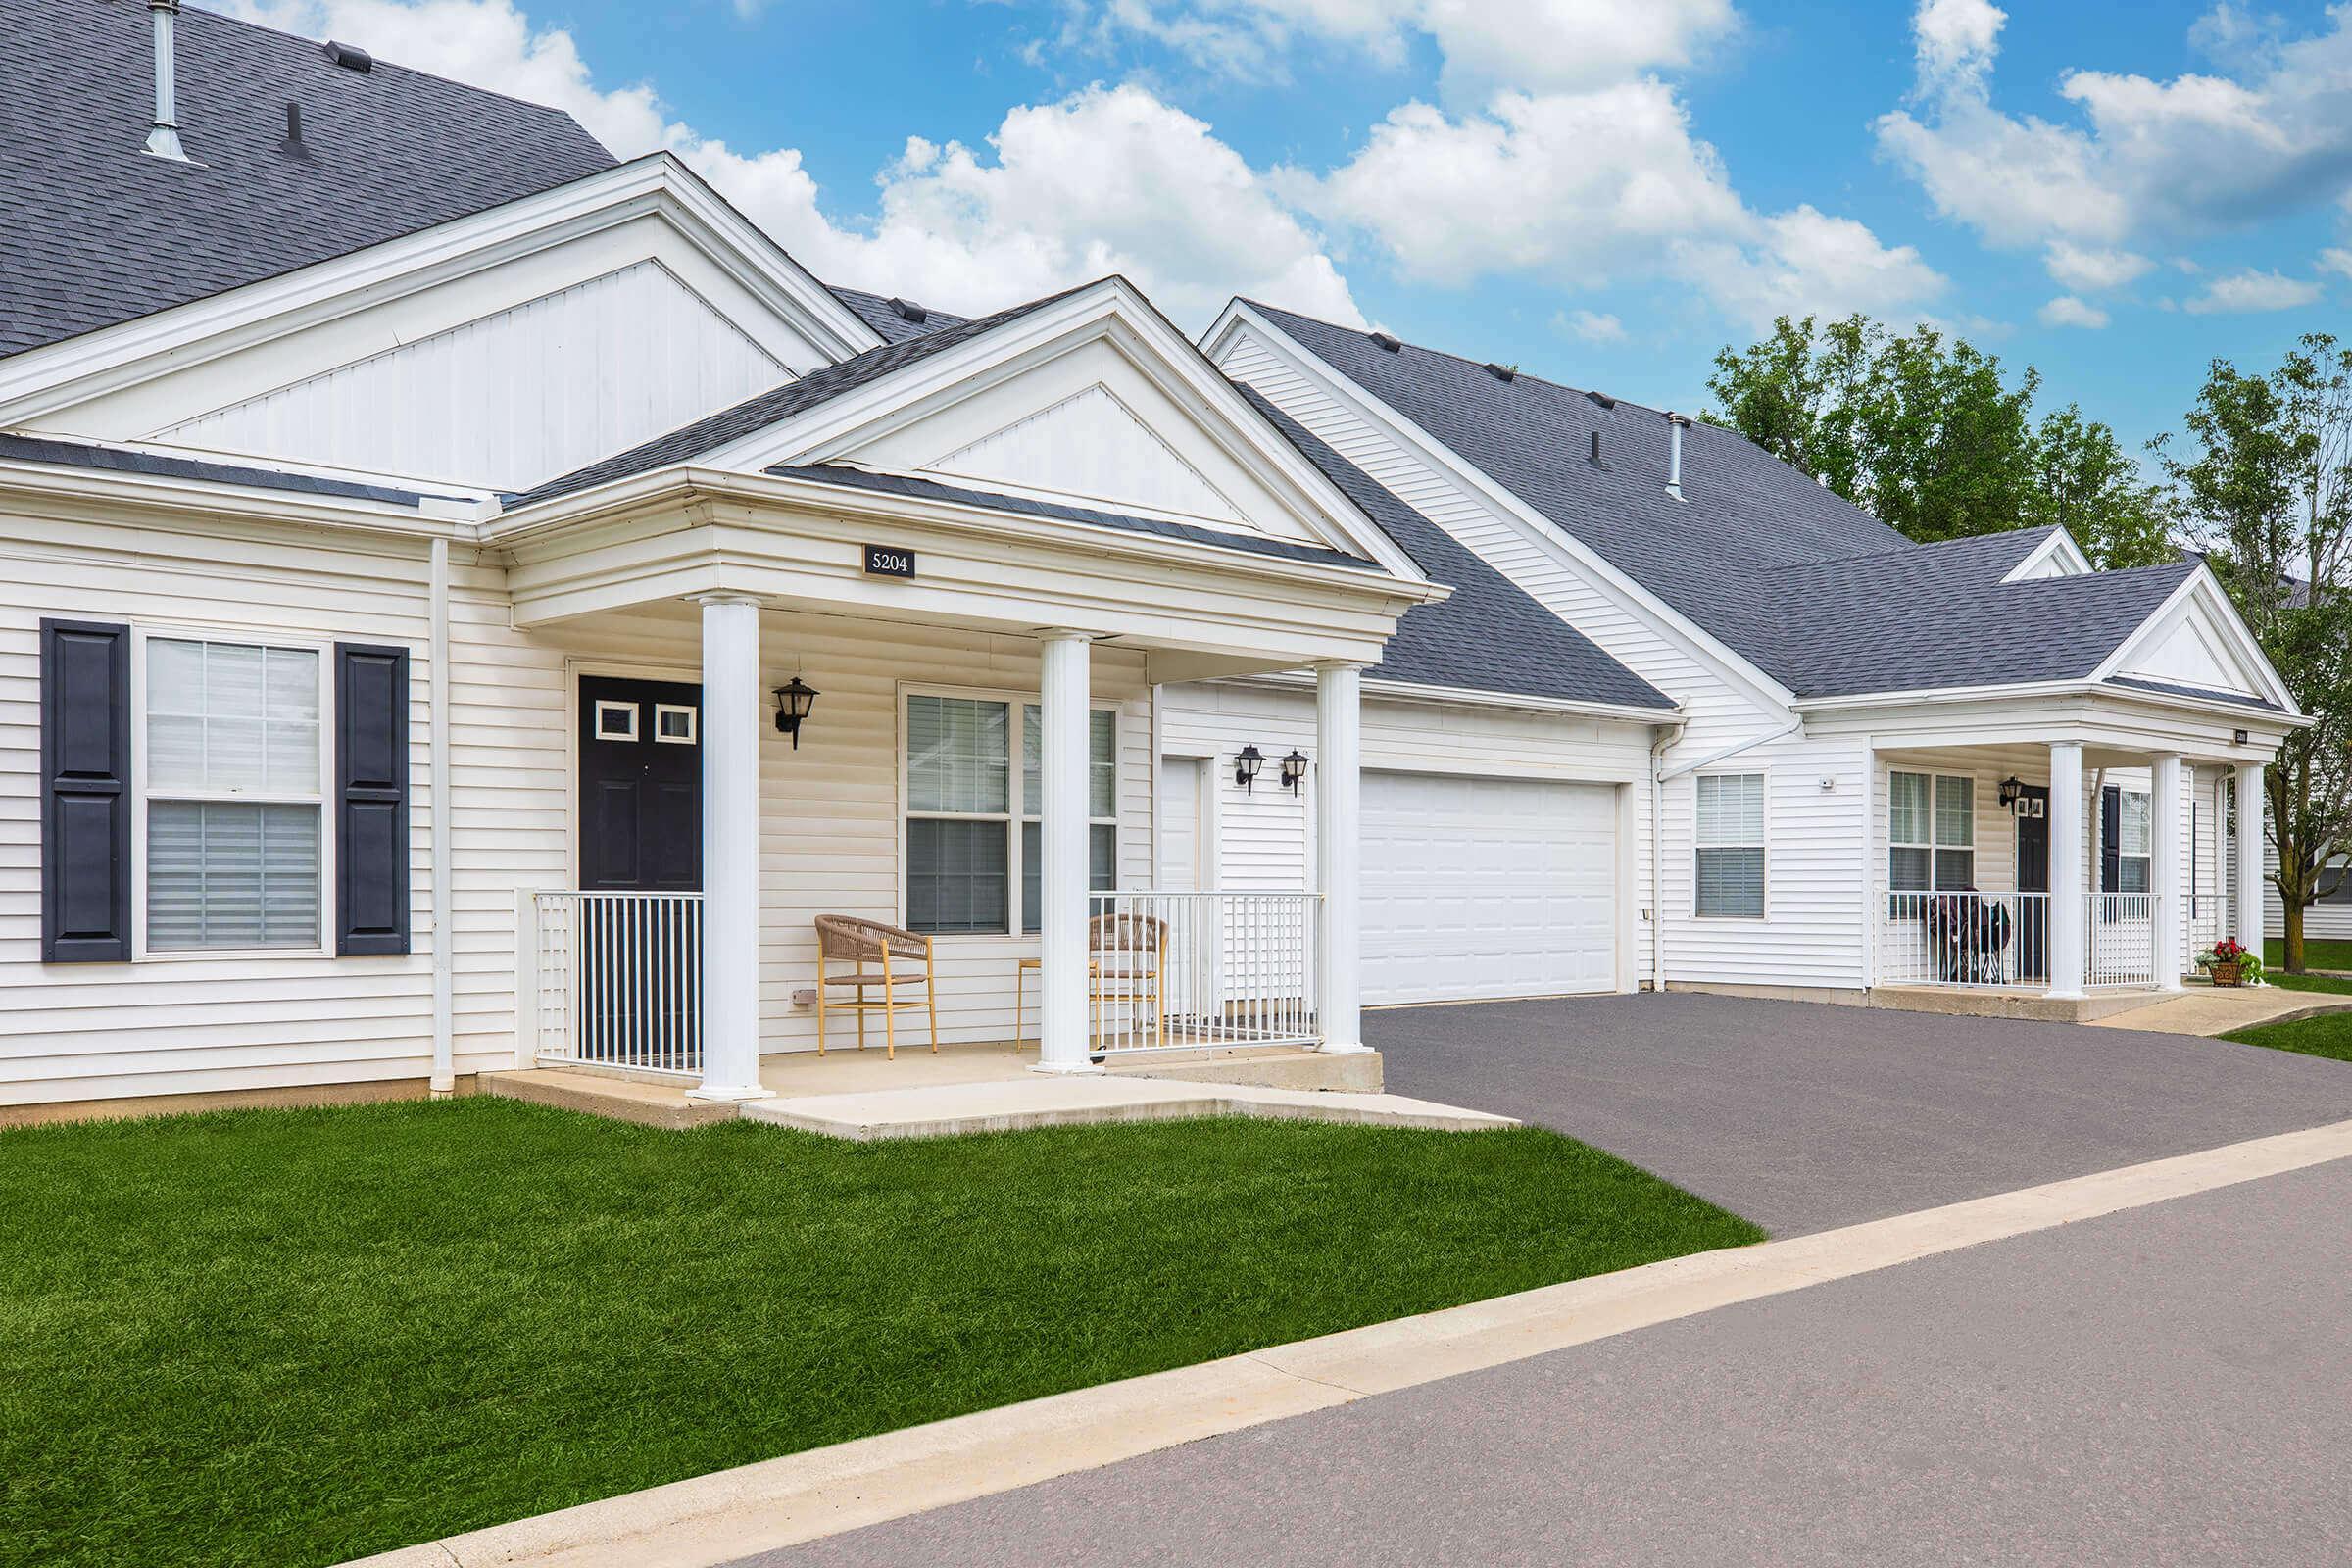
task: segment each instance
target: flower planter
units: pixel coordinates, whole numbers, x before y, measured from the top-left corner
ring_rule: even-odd
[[[2238,987],[2242,985],[2242,965],[2234,963],[2217,963],[2209,966],[2208,972],[2214,985],[2218,987]]]

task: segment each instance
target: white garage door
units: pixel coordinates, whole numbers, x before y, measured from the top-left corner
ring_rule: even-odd
[[[1362,994],[1366,1004],[1539,995],[1614,989],[1616,816],[1612,786],[1368,771],[1362,780]]]

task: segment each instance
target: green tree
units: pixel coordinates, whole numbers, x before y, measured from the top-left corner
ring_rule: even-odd
[[[2267,823],[2283,906],[2286,967],[2296,973],[2305,968],[2304,918],[2310,904],[2336,891],[2348,874],[2337,858],[2352,847],[2352,352],[2325,333],[2305,336],[2271,375],[2248,374],[2218,359],[2183,421],[2188,439],[2176,457],[2169,435],[2153,443],[2213,564],[2274,666],[2316,725],[2291,733],[2266,776]]]
[[[1709,384],[1721,406],[1709,418],[1730,426],[1917,541],[1932,542],[2055,522],[2067,526],[2097,566],[2141,565],[2174,558],[2160,487],[2144,483],[2110,427],[2070,407],[2034,423],[2033,404],[2041,380],[2031,367],[2011,385],[1998,358],[1925,326],[1900,336],[1860,314],[1828,323],[1780,318],[1769,336],[1744,350],[1722,349]]]

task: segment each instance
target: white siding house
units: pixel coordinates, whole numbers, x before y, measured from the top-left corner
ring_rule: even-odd
[[[189,163],[146,153],[147,85],[92,64],[144,57],[137,7],[36,9],[20,40],[55,144],[27,150],[0,269],[0,1117],[288,1093],[449,1091],[461,1077],[554,1061],[680,1079],[713,1100],[759,1095],[760,1054],[817,1048],[818,916],[879,923],[935,964],[937,1040],[1038,1045],[1041,1068],[1086,1072],[1110,1053],[1250,1044],[1360,1053],[1359,1006],[1693,986],[1852,1000],[1921,984],[2051,994],[2174,987],[2199,945],[2254,923],[2226,894],[2257,874],[2259,837],[2228,839],[2225,807],[2301,718],[2201,565],[2101,575],[2054,529],[1917,548],[1724,431],[1239,301],[1197,349],[1118,277],[971,319],[819,282],[667,155],[616,164],[564,115],[391,69],[364,83],[306,41],[193,10],[180,26],[231,77],[299,80],[350,134],[299,147],[198,111],[180,124]],[[368,189],[368,201],[306,209],[320,177]],[[1153,1004],[1106,994],[1140,967]]]

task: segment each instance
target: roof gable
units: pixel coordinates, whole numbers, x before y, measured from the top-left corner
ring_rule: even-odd
[[[184,165],[143,152],[151,111],[149,18],[144,6],[96,0],[0,0],[0,357],[15,355],[264,279],[562,185],[612,167],[613,159],[566,114],[380,62],[366,74],[333,65],[315,42],[189,7],[177,21],[177,84]],[[286,147],[287,104],[303,109],[303,148]]]
[[[1003,427],[919,466],[921,471],[1077,498],[1107,501],[1252,527],[1241,509],[1164,437],[1100,380],[1042,409],[1023,415]]]

